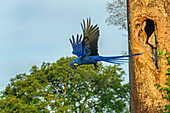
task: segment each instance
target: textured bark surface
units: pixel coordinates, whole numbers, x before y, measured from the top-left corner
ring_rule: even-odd
[[[155,51],[158,49],[163,50],[164,53],[169,52],[170,52],[170,0],[128,0],[128,19],[129,31],[128,29],[129,35],[129,52],[132,54],[142,52],[144,52],[144,54],[139,56],[132,57],[130,60],[130,73],[131,99],[131,112],[134,113],[162,113],[163,111],[162,110],[164,107],[168,102],[168,101],[162,98],[162,95],[157,89],[154,85],[156,83],[160,83],[163,87],[166,79],[165,72],[166,74],[166,60],[162,58],[161,62],[157,57]],[[157,63],[161,65],[161,70],[157,65]]]

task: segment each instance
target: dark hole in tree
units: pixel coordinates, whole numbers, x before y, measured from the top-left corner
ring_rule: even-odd
[[[157,44],[156,35],[155,38],[155,43],[156,47],[154,47],[149,43],[148,42],[149,38],[155,30],[155,25],[153,20],[149,19],[147,19],[146,22],[145,31],[147,35],[147,39],[146,43],[150,45],[153,49],[154,52],[155,50],[154,55],[153,61],[154,61],[156,67],[158,68],[157,59]]]
[[[146,22],[145,31],[147,35],[147,38],[149,38],[155,30],[155,28],[154,21],[150,19],[147,19]]]

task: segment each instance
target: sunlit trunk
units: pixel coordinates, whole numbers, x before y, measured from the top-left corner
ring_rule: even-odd
[[[160,61],[157,54],[157,50],[163,50],[164,54],[170,52],[170,5],[168,5],[168,0],[129,0],[127,1],[128,11],[128,28],[129,46],[129,50],[130,54],[141,53],[139,52],[144,52],[144,54],[139,56],[131,57],[130,60],[130,66],[129,64],[130,70],[129,74],[130,76],[130,84],[131,88],[130,92],[131,96],[131,100],[130,104],[132,113],[159,113],[163,112],[164,104],[165,106],[168,102],[167,100],[163,99],[162,94],[162,93],[157,90],[156,86],[153,84],[158,83],[164,86],[166,78],[165,74],[166,72],[166,61],[167,60],[163,59]]]

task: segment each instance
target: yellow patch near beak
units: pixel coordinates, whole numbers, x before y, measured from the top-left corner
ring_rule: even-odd
[[[74,65],[79,65],[76,63],[74,63]]]

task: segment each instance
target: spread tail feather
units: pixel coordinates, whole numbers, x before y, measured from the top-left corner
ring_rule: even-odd
[[[136,53],[138,54],[134,54],[121,56],[107,57],[102,57],[102,60],[100,61],[110,62],[108,63],[118,64],[129,63],[129,59],[125,59],[125,58],[134,56],[138,55],[142,55],[144,53]]]

